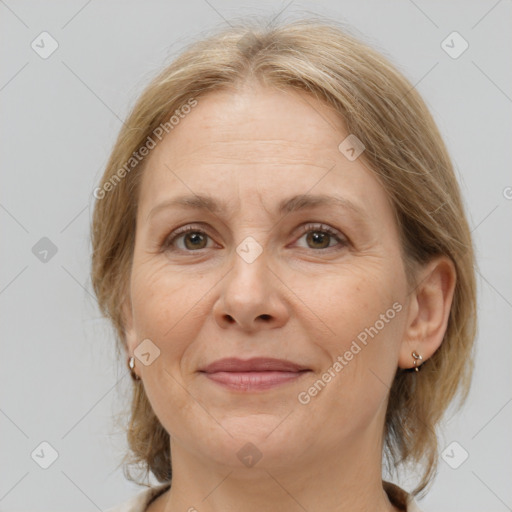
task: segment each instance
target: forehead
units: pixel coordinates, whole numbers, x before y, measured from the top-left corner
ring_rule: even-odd
[[[281,90],[251,86],[241,91],[219,91],[197,98],[197,104],[149,155],[142,181],[139,200],[141,209],[147,212],[156,202],[168,199],[170,195],[197,194],[207,193],[228,196],[234,192],[243,200],[249,200],[253,194],[276,195],[304,194],[314,187],[314,192],[325,193],[337,188],[355,194],[358,189],[378,193],[380,186],[372,174],[359,159],[351,163],[338,149],[339,144],[349,135],[339,115],[322,102],[301,91]]]
[[[249,144],[253,141],[274,143],[285,142],[299,150],[305,146],[309,147],[317,145],[332,144],[337,146],[338,132],[346,130],[340,116],[325,104],[305,92],[291,89],[282,90],[254,85],[247,85],[239,91],[229,90],[216,91],[199,98],[197,106],[181,121],[179,126],[172,132],[176,138],[188,143],[192,142],[184,131],[178,129],[188,125],[201,131],[202,139],[201,144],[224,141],[228,143],[232,140],[245,141]]]
[[[247,164],[252,158],[262,163],[306,162],[313,165],[325,165],[326,160],[333,163],[332,152],[337,150],[340,138],[345,132],[341,119],[323,103],[300,91],[288,90],[284,91],[256,86],[247,86],[241,91],[217,91],[199,98],[197,106],[187,115],[182,118],[179,123],[149,155],[150,162],[163,157],[171,157],[174,165],[179,166],[182,161],[203,161],[204,157],[215,158],[220,163],[223,157],[231,163],[239,161]]]

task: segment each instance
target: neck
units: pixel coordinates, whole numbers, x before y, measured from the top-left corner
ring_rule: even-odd
[[[239,465],[228,466],[215,463],[210,459],[202,458],[171,438],[173,476],[171,489],[166,493],[163,510],[167,512],[182,510],[193,512],[210,512],[242,510],[246,512],[258,512],[268,510],[323,512],[327,510],[335,512],[358,512],[362,511],[395,512],[399,510],[391,504],[383,488],[381,475],[382,439],[375,443],[375,432],[370,429],[365,433],[358,433],[357,438],[349,439],[337,449],[331,448],[320,453],[316,446],[309,453],[307,449],[296,457],[296,464],[279,464],[279,460],[273,460],[270,456],[264,457],[253,467],[240,469]]]

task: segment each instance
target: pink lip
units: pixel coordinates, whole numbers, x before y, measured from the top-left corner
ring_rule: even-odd
[[[206,377],[215,382],[231,389],[243,391],[251,391],[262,390],[272,388],[299,378],[307,371],[295,372],[280,372],[266,371],[264,372],[225,372],[205,373]]]
[[[229,358],[216,361],[202,369],[201,372],[209,379],[221,385],[234,390],[245,391],[253,391],[269,389],[297,379],[310,370],[303,366],[289,361],[270,358],[254,358],[247,360],[243,360],[236,358]]]
[[[225,372],[263,372],[267,371],[290,372],[297,372],[308,369],[307,367],[285,360],[270,358],[259,357],[246,360],[235,358],[226,358],[218,360],[199,370],[206,373]]]

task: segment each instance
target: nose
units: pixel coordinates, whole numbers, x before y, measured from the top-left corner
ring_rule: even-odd
[[[286,323],[289,316],[288,306],[284,294],[287,288],[281,281],[275,272],[270,268],[264,250],[261,255],[252,262],[245,261],[238,253],[234,254],[231,268],[219,284],[220,288],[219,296],[213,308],[213,312],[216,322],[223,328],[235,326],[244,331],[253,331],[261,329],[271,329],[281,327]]]

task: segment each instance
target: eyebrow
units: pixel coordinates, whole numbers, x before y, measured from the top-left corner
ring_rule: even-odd
[[[335,206],[350,210],[362,217],[366,217],[361,208],[346,198],[336,195],[316,194],[318,195],[303,194],[305,195],[296,195],[281,201],[278,206],[277,212],[280,214],[287,214],[304,209],[317,208],[323,206]],[[177,207],[200,210],[207,210],[216,214],[220,214],[227,209],[226,203],[218,200],[210,196],[202,195],[183,195],[165,201],[152,208],[147,217],[147,221],[158,212],[162,210]]]

